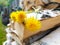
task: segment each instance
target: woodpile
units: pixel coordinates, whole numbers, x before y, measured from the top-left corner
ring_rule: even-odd
[[[42,34],[42,36],[48,32],[49,32],[48,29],[54,28],[53,27],[55,27],[60,24],[60,21],[59,20],[60,20],[60,16],[54,17],[54,18],[49,18],[49,19],[43,20],[41,22],[42,23],[42,28],[39,30],[34,32],[31,32],[32,31],[26,30],[24,29],[23,25],[20,24],[16,22],[15,23],[12,23],[10,22],[11,24],[9,25],[7,30],[10,30],[6,32],[9,32],[7,34],[10,34],[11,35],[10,37],[14,40],[11,40],[13,42],[13,41],[16,41],[17,44],[19,44],[19,45],[28,45],[29,43],[35,42],[37,39],[42,38],[38,36],[41,36],[40,34]],[[32,39],[32,42],[29,41]],[[11,42],[9,44],[11,44]],[[47,32],[44,31],[47,31]],[[45,33],[43,34],[43,33]],[[35,39],[33,40],[33,39]],[[48,27],[47,26],[48,26]],[[10,39],[10,38],[9,38]],[[33,39],[32,39],[33,38]],[[18,43],[17,42],[18,42]]]
[[[53,18],[51,17],[51,18],[47,18],[47,19],[41,20],[42,26],[40,30],[37,30],[33,32],[30,31],[30,30],[27,30],[24,28],[23,24],[20,24],[16,22],[10,21],[10,23],[8,24],[8,29],[7,29],[8,31],[6,31],[7,32],[7,34],[10,34],[12,36],[6,38],[9,38],[7,41],[9,40],[10,43],[6,42],[4,43],[4,45],[7,43],[11,45],[12,42],[15,41],[17,45],[30,45],[30,43],[31,41],[30,40],[33,40],[32,43],[38,39],[41,38],[42,36],[41,35],[42,35],[41,33],[43,33],[44,32],[44,34],[43,35],[46,34],[47,32],[45,33],[45,31],[48,31],[48,29],[50,29],[57,26],[57,25],[60,25],[60,15],[59,16],[54,17]],[[34,7],[35,8],[39,6],[42,7],[42,9],[44,9],[44,7],[43,7],[46,4],[42,2],[42,0],[25,0],[23,1],[24,9],[25,11],[33,9],[32,7]],[[49,6],[46,6],[46,8],[45,9],[55,9],[58,5],[49,5]],[[11,37],[12,40],[10,40],[10,37]],[[40,38],[39,36],[41,36]],[[35,37],[37,37],[35,38]],[[41,34],[41,35],[40,35]],[[33,39],[34,39],[34,40]],[[15,45],[15,44],[14,45]]]
[[[43,8],[44,9],[54,9],[60,5],[60,4],[55,4],[58,3],[60,3],[60,0],[46,0],[48,1],[42,0],[24,0],[23,2],[23,6],[25,11],[33,9],[32,7],[36,7],[35,8],[39,6]],[[45,5],[46,3],[47,5],[47,6]],[[52,1],[53,3],[51,3]],[[54,3],[55,1],[56,3]],[[48,4],[49,4],[50,5],[48,5]]]

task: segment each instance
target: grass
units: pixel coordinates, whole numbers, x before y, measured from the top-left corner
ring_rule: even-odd
[[[6,39],[6,34],[5,29],[7,27],[2,24],[2,20],[1,19],[2,19],[0,15],[0,44],[0,45],[4,44],[3,43]]]

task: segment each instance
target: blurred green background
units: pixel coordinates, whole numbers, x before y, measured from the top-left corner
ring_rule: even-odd
[[[0,16],[0,45],[4,44],[3,43],[6,39],[6,34],[5,30],[6,26],[3,25],[1,20],[2,20],[1,14]]]
[[[7,27],[2,24],[2,18],[0,13],[0,45],[4,44],[3,43],[6,39],[6,34],[5,29]],[[0,6],[4,6],[5,7],[9,5],[9,2],[7,2],[11,0],[0,0]]]

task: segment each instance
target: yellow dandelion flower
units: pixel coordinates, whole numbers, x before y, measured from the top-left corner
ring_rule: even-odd
[[[27,30],[34,31],[39,30],[41,27],[41,22],[36,19],[32,18],[28,18],[30,19],[26,19],[25,22],[25,26]]]
[[[22,23],[20,22],[24,22],[23,21],[26,16],[26,13],[23,11],[17,11],[17,17],[16,15],[17,22]]]
[[[17,13],[16,12],[12,12],[10,15],[11,20],[16,21],[16,17]]]

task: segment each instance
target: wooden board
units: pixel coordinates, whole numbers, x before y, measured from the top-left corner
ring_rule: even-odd
[[[37,6],[41,6],[45,4],[41,1],[43,0],[24,0],[23,2],[24,10],[31,10],[31,9],[34,5],[35,9]]]
[[[51,18],[41,21],[42,24],[42,28],[41,29],[34,32],[32,32],[28,30],[24,30],[24,26],[17,23],[15,23],[15,27],[17,34],[18,35],[20,39],[26,39],[27,38],[40,32],[41,31],[45,31],[56,26],[58,24],[60,24],[60,16],[58,16],[54,18]],[[22,37],[23,37],[24,38],[22,38]]]
[[[41,31],[45,31],[55,26],[60,23],[60,16],[57,17],[48,19],[41,21],[42,25],[42,28],[40,30],[33,32],[28,31],[30,30],[24,30],[24,39],[29,37]]]
[[[60,0],[49,0],[52,2],[56,2],[60,3]]]

